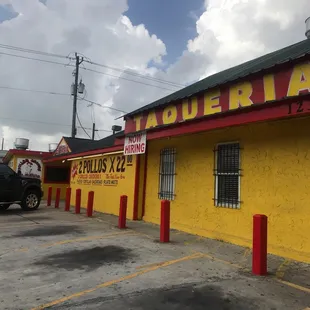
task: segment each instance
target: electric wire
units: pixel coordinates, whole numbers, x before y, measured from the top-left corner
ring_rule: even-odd
[[[155,81],[159,83],[167,84],[167,85],[176,87],[181,88],[187,86],[182,84],[181,84],[170,81],[152,77],[147,75],[142,74],[137,72],[131,71],[129,71],[122,69],[106,65],[94,62],[87,60],[83,60],[86,62],[90,64],[106,68],[123,73],[134,76],[141,77],[148,80]]]
[[[18,122],[25,122],[38,124],[47,125],[56,126],[71,127],[71,125],[58,123],[50,122],[41,121],[31,120],[23,119],[19,119],[4,117],[0,117],[0,120],[8,120]],[[103,132],[107,132],[111,133],[112,131],[113,130],[101,129],[97,129],[95,130]],[[85,130],[92,130],[92,128],[84,127]],[[77,128],[82,128],[78,126],[77,126]]]
[[[51,91],[37,90],[33,89],[15,88],[17,87],[1,86],[0,84],[0,89],[14,90],[19,91],[30,92],[47,94],[52,95],[71,96],[71,94],[67,93],[63,93]],[[116,111],[124,113],[128,113],[126,112],[109,106],[103,105],[93,101],[89,100],[85,98],[78,97],[78,100],[83,101],[85,101],[89,103],[94,104],[103,108],[105,108]]]
[[[4,89],[20,91],[29,92],[37,93],[41,93],[53,95],[70,96],[72,96],[68,93],[62,93],[50,91],[37,90],[33,89],[29,89],[21,88],[6,86],[0,86],[0,89]]]
[[[14,57],[30,60],[33,60],[46,63],[61,65],[66,66],[70,66],[69,64],[53,61],[42,59],[30,57],[19,55],[13,54],[2,52],[0,52],[0,55],[2,55]]]
[[[143,78],[149,80],[154,81],[172,86],[181,88],[186,86],[186,85],[166,80],[152,77],[147,75],[132,71],[129,71],[119,68],[91,61],[91,59],[83,54],[79,53],[79,54],[83,56],[84,60],[84,62],[86,62],[93,65],[98,66],[123,73],[134,76]],[[16,51],[21,52],[33,54],[50,57],[55,57],[65,59],[75,60],[75,57],[68,56],[74,52],[70,52],[67,56],[49,52],[47,52],[31,49],[15,46],[0,43],[0,48]]]
[[[114,75],[100,71],[94,70],[89,68],[81,67],[79,68],[81,69],[92,72],[97,73],[108,76],[121,79],[140,84],[157,88],[165,90],[170,92],[174,92],[176,90],[165,88],[160,86],[142,82],[130,79],[124,77],[120,77],[116,75]],[[37,61],[47,63],[61,65],[67,67],[75,67],[74,65],[53,61],[36,58],[19,55],[0,52],[0,55],[2,55],[20,58],[24,59]]]
[[[125,80],[136,83],[140,84],[157,88],[172,92],[173,92],[177,91],[172,89],[167,88],[152,84],[146,83],[140,81],[134,80],[119,76],[115,75],[100,71],[88,68],[87,68],[79,67],[84,70],[89,71],[100,74],[116,78]]]
[[[123,113],[126,113],[127,115],[128,112],[115,108],[108,106],[95,102],[91,100],[85,99],[87,98],[82,98],[78,97],[79,100],[87,102],[98,106],[102,108],[108,108],[108,109]]]
[[[91,137],[87,132],[85,128],[83,126],[80,120],[79,115],[77,110],[76,113],[77,119],[82,129],[87,136],[91,139]]]
[[[70,59],[71,57],[63,55],[47,52],[36,50],[14,46],[0,43],[0,48],[11,50],[18,51],[26,53],[36,54],[38,55],[54,57],[66,59]]]

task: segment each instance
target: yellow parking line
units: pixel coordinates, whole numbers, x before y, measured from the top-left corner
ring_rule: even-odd
[[[154,266],[148,268],[128,275],[121,278],[106,282],[105,282],[94,287],[90,289],[79,292],[62,298],[42,305],[38,307],[32,308],[32,310],[40,310],[53,306],[57,305],[72,299],[80,297],[89,293],[91,293],[99,289],[106,287],[128,280],[135,278],[139,276],[156,270],[165,267],[181,262],[190,260],[202,257],[200,253],[195,254],[179,258],[174,260],[170,260],[165,262],[160,265]]]
[[[276,278],[281,279],[283,278],[287,269],[291,262],[289,259],[286,259],[281,263],[276,272]]]
[[[243,266],[221,259],[218,258],[211,255],[199,252],[202,256],[214,261],[220,262],[227,265],[235,267],[241,269],[239,268],[243,268]]]
[[[205,257],[215,261],[221,262],[221,263],[235,267],[240,269],[241,268],[244,270],[248,270],[248,269],[243,267],[243,266],[224,260],[217,258],[208,254],[202,253],[203,252],[198,252],[196,253],[201,255],[201,257]],[[272,277],[277,281],[283,284],[291,287],[304,292],[309,293],[310,293],[310,288],[305,287],[300,285],[294,284],[294,283],[282,280],[276,277]]]
[[[276,280],[281,283],[291,287],[305,292],[310,294],[310,288],[307,288],[293,283],[279,279]]]

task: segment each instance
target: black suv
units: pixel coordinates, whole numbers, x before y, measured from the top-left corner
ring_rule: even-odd
[[[41,180],[39,179],[24,177],[19,174],[15,172],[9,167],[1,162],[0,165],[0,210],[5,210],[9,208],[11,204],[19,204],[23,210],[35,210],[39,207],[40,203],[43,193],[41,186]]]

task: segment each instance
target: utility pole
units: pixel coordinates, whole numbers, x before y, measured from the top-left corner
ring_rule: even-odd
[[[72,126],[71,137],[75,138],[76,134],[76,122],[77,104],[78,85],[79,71],[79,67],[80,65],[83,61],[83,57],[78,56],[76,52],[75,55],[76,60],[75,73],[75,79],[73,93],[73,109],[72,122]]]
[[[4,148],[4,138],[2,138],[2,145],[1,150],[5,149]]]
[[[93,123],[92,134],[92,140],[96,139],[95,138],[95,133],[96,129],[95,128],[95,123]]]

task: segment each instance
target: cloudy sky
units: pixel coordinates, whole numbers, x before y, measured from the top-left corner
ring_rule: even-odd
[[[70,94],[70,86],[73,80],[72,71],[74,52],[84,55],[86,61],[81,66],[81,77],[87,89],[82,98],[98,103],[90,105],[87,101],[79,100],[78,112],[81,123],[89,134],[94,120],[98,129],[97,139],[107,136],[113,124],[123,125],[121,120],[114,120],[123,113],[110,108],[128,112],[179,89],[206,76],[264,54],[305,39],[305,26],[304,21],[310,14],[310,0],[103,0],[0,0],[0,138],[5,138],[5,148],[11,148],[16,137],[30,138],[30,149],[47,150],[49,143],[57,143],[63,135],[71,135],[72,101]],[[10,45],[65,56],[61,57],[36,54],[10,48]],[[78,123],[78,137],[87,137]],[[94,62],[101,65],[90,64]]]

